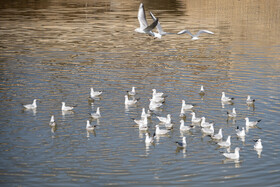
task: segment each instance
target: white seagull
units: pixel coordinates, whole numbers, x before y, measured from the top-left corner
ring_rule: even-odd
[[[170,33],[164,32],[160,24],[160,22],[158,22],[156,27],[158,32],[159,33],[154,33],[157,38],[160,38],[165,35],[169,34],[173,34],[174,33]],[[151,18],[152,16],[153,21],[156,21],[157,19],[152,13],[151,11],[150,13]]]
[[[204,95],[205,93],[205,91],[203,86],[202,84],[200,90],[199,94]]]
[[[153,135],[154,136],[150,136],[148,132],[144,134],[146,135],[145,142],[146,144],[150,144],[154,143],[155,132]]]
[[[203,33],[211,34],[215,34],[213,32],[206,30],[199,30],[194,36],[190,31],[186,30],[183,30],[177,33],[179,35],[186,33],[189,34],[192,38],[192,40],[196,40],[199,39],[198,36]]]
[[[236,133],[238,137],[245,137],[246,136],[245,129],[243,126],[241,131],[239,128],[239,126],[237,126]]]
[[[169,114],[167,114],[167,117],[164,117],[156,116],[161,123],[171,123],[171,115]]]
[[[153,97],[162,97],[164,93],[160,92],[157,92],[156,89],[152,89],[153,93],[152,92]]]
[[[261,120],[253,121],[250,122],[248,117],[245,118],[246,122],[246,126],[248,127],[252,127],[257,125]]]
[[[175,142],[178,148],[186,148],[187,144],[186,141],[186,137],[183,137],[182,140],[182,142],[178,142],[178,141]]]
[[[192,128],[189,126],[185,126],[184,124],[184,120],[180,120],[180,131],[188,131]]]
[[[169,133],[171,131],[166,129],[161,129],[160,130],[159,125],[154,126],[156,127],[156,129],[155,134],[158,135],[164,135]]]
[[[53,127],[56,126],[55,120],[54,119],[54,115],[52,115],[49,123],[49,126]]]
[[[232,98],[225,96],[225,92],[222,92],[222,94],[221,101],[224,102],[230,102],[235,99],[233,98]]]
[[[252,96],[248,95],[246,101],[247,105],[253,105],[255,103],[255,99],[251,99],[251,97]]]
[[[90,88],[90,97],[93,99],[101,95],[102,93],[102,91],[94,91],[94,89],[92,88]]]
[[[234,153],[223,153],[223,157],[224,156],[229,159],[238,160],[240,156],[239,153],[240,149],[241,148],[237,147],[236,146],[235,151]]]
[[[206,122],[206,118],[204,117],[202,117],[201,120],[201,127],[206,128],[210,128],[212,124],[213,125],[215,124],[213,123]]]
[[[68,106],[65,105],[65,102],[62,102],[62,105],[61,110],[64,111],[69,111],[74,109],[74,107]]]
[[[160,96],[155,96],[153,95],[151,100],[154,102],[159,103],[163,103],[165,100],[165,98]]]
[[[186,117],[184,108],[181,107],[181,109],[179,117],[184,118]]]
[[[157,102],[154,102],[151,98],[150,100],[149,109],[152,110],[156,110],[164,104]]]
[[[221,140],[223,138],[222,129],[219,129],[219,132],[211,137],[214,139],[217,140]]]
[[[237,115],[235,108],[234,109],[233,107],[232,112],[227,112],[228,117],[231,118],[235,118]]]
[[[211,125],[210,128],[202,128],[201,130],[203,134],[204,132],[204,134],[212,136],[214,133],[214,127],[215,126]]]
[[[185,110],[191,110],[195,105],[190,104],[186,104],[185,101],[186,100],[182,100],[182,108]]]
[[[101,118],[100,107],[97,107],[97,108],[95,113],[91,113],[90,116],[95,119],[97,119]]]
[[[37,99],[34,99],[32,104],[29,104],[23,105],[24,108],[29,109],[36,109],[37,108],[37,104],[36,103]]]
[[[228,136],[226,141],[218,142],[218,145],[221,147],[230,147],[231,143],[231,136]]]
[[[157,26],[158,22],[158,19],[155,20],[152,24],[148,26],[148,24],[146,18],[144,7],[143,3],[141,3],[139,7],[138,14],[138,20],[140,24],[140,27],[135,29],[135,31],[139,33],[143,33],[148,34],[155,37],[154,31],[153,33],[152,30],[153,29]]]
[[[197,118],[195,113],[193,112],[191,113],[192,117],[191,121],[194,123],[200,123],[202,119],[203,118]]]
[[[136,119],[134,119],[134,121],[137,125],[142,126],[147,126],[148,122],[147,116],[144,116],[144,117],[138,120]]]
[[[125,105],[133,105],[137,103],[139,99],[133,99],[129,100],[128,97],[128,95],[125,95]]]
[[[91,131],[93,131],[94,130],[96,126],[95,125],[93,126],[91,125],[89,120],[87,120],[86,130]]]
[[[259,140],[253,140],[256,142],[254,146],[254,149],[262,149],[263,147],[261,141],[261,139],[257,139]]]
[[[152,117],[151,116],[151,111],[149,110],[148,109],[146,114],[145,109],[146,108],[142,108],[141,118],[147,117],[148,118]]]
[[[131,91],[127,91],[128,95],[133,96],[137,95],[136,94],[136,89],[135,91],[136,87],[132,87],[132,90]]]

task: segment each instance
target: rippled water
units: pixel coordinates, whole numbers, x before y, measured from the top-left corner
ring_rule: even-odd
[[[139,1],[68,1],[53,0],[49,1],[3,1],[0,13],[0,75],[1,79],[0,96],[1,101],[0,172],[0,181],[2,185],[22,185],[26,186],[43,184],[67,186],[75,186],[83,184],[100,185],[198,185],[221,185],[238,186],[242,185],[277,186],[280,182],[279,139],[280,128],[279,111],[280,107],[279,92],[280,11],[279,1],[260,2],[256,1],[180,1],[149,2],[144,0],[146,12],[151,11],[158,16],[164,30],[175,33],[183,29],[189,29],[194,32],[200,29],[207,29],[213,31],[214,35],[201,35],[200,40],[193,41],[186,35],[170,35],[157,39],[133,32],[138,25],[137,17]],[[232,136],[231,152],[237,146],[241,148],[239,162],[225,160],[222,154],[227,149],[221,149],[210,137],[202,135],[200,127],[197,126],[188,133],[181,134],[179,130],[181,99],[196,104],[195,111],[199,117],[205,116],[208,121],[215,121],[215,132],[222,127],[225,139],[228,135]],[[169,136],[160,137],[153,146],[146,147],[144,140],[145,135],[135,127],[132,118],[139,118],[143,107],[147,108],[153,87],[169,96],[161,110],[156,112],[149,123],[151,127],[148,132],[154,133],[154,126],[159,123],[156,117],[171,114],[175,127]],[[245,126],[245,117],[255,120],[262,119],[257,128],[250,129],[243,143],[235,134],[236,126]],[[99,105],[101,109],[102,118],[91,123],[98,126],[94,133],[87,134],[85,127],[90,112],[94,112]],[[124,94],[135,85],[140,101],[136,106],[124,108]],[[101,98],[92,102],[88,100],[90,87],[104,91]],[[233,105],[222,106],[220,100],[222,90],[235,99]],[[23,110],[22,104],[31,103],[34,98],[39,99],[37,111]],[[176,149],[175,141],[181,141],[182,136],[187,136],[187,151]],[[253,147],[254,140],[261,137],[264,148],[259,156]],[[78,105],[73,112],[61,113],[61,101],[69,105]],[[234,106],[238,114],[236,121],[228,120],[226,115]],[[245,102],[248,93],[256,100],[255,107],[248,107]],[[54,134],[48,124],[52,114],[58,125]],[[202,98],[198,93],[201,85],[205,85],[206,95]],[[187,112],[186,124],[190,124],[191,115]]]

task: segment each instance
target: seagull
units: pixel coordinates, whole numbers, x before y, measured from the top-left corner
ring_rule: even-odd
[[[147,117],[148,118],[152,117],[151,116],[151,111],[149,110],[148,109],[146,114],[145,109],[146,108],[142,108],[141,118]]]
[[[23,105],[24,108],[29,109],[36,109],[37,108],[37,104],[36,103],[37,99],[34,99],[32,104],[29,104]]]
[[[220,128],[218,134],[213,135],[212,138],[216,140],[219,140],[223,138],[222,132],[222,128],[221,130]]]
[[[164,135],[169,133],[171,131],[166,129],[161,129],[160,130],[159,125],[154,126],[156,127],[156,129],[155,134],[158,135]]]
[[[237,126],[236,133],[238,137],[245,137],[246,136],[245,129],[243,126],[241,131],[239,128],[239,126]]]
[[[160,92],[157,92],[156,89],[152,89],[153,93],[152,92],[153,97],[162,97],[164,93]]]
[[[165,100],[165,98],[160,96],[155,96],[153,95],[151,100],[154,102],[159,103],[163,103]]]
[[[255,103],[255,99],[251,99],[251,96],[249,95],[248,94],[246,102],[248,106],[249,105],[253,105]]]
[[[195,105],[190,104],[186,104],[185,101],[186,100],[182,100],[182,108],[185,110],[191,110]]]
[[[211,34],[215,34],[213,32],[206,30],[199,30],[194,36],[190,31],[186,30],[183,30],[177,33],[179,35],[186,33],[189,34],[192,38],[192,40],[198,40],[199,39],[198,36],[203,33]]]
[[[171,115],[169,114],[167,114],[167,117],[162,117],[158,116],[156,117],[160,120],[159,121],[166,124],[167,123],[171,123]]]
[[[183,137],[182,140],[182,142],[178,142],[178,141],[175,142],[178,148],[186,148],[187,144],[186,141],[186,137]]]
[[[239,158],[239,153],[240,149],[241,148],[237,147],[236,146],[235,151],[234,153],[223,153],[223,157],[224,156],[229,159],[238,160]]]
[[[53,127],[57,126],[56,125],[54,118],[54,114],[53,116],[52,114],[51,119],[49,123],[49,126]]]
[[[169,34],[173,34],[174,33],[170,33],[164,32],[160,24],[160,22],[158,22],[156,26],[158,33],[154,33],[157,38],[160,38],[165,35]],[[150,13],[151,18],[152,16],[153,21],[156,21],[157,19],[152,13],[151,11]]]
[[[146,144],[150,144],[154,143],[154,142],[155,132],[151,138],[149,134],[150,133],[145,133],[146,136],[145,141]]]
[[[184,118],[186,117],[184,108],[181,107],[181,109],[179,117]]]
[[[225,141],[220,142],[217,144],[221,147],[230,147],[231,143],[231,136],[228,136],[227,140]]]
[[[232,112],[227,112],[228,117],[231,118],[235,118],[237,116],[235,108],[234,109],[233,107]]]
[[[135,88],[137,87],[132,87],[132,90],[131,91],[127,91],[128,95],[133,96],[137,95],[136,94]]]
[[[200,92],[199,93],[200,95],[204,95],[205,93],[205,91],[203,85],[201,85]]]
[[[64,111],[69,111],[74,109],[74,105],[73,107],[69,106],[66,106],[64,101],[63,103],[62,101],[62,106],[61,110]]]
[[[164,124],[167,130],[172,130],[174,125],[173,123],[169,122],[170,123],[166,123]]]
[[[139,99],[135,99],[129,100],[127,95],[125,95],[125,105],[133,105],[137,103]]]
[[[255,126],[262,120],[252,121],[250,122],[248,117],[245,118],[246,122],[246,126],[251,127]]]
[[[93,126],[91,125],[89,120],[87,120],[86,130],[91,131],[93,131],[95,129],[96,125]]]
[[[134,119],[134,121],[137,125],[142,126],[147,126],[148,122],[147,116],[144,117],[138,120],[136,119]]]
[[[95,113],[91,113],[90,116],[95,119],[97,119],[101,118],[100,110],[100,106],[99,108],[98,106]]]
[[[261,141],[261,139],[257,139],[259,140],[253,140],[256,142],[254,146],[254,149],[262,149],[263,147]]]
[[[154,102],[151,98],[150,100],[149,109],[152,110],[156,110],[163,105],[162,103]]]
[[[92,88],[90,88],[90,98],[94,99],[95,98],[101,95],[102,93],[102,91],[94,91],[94,89]]]
[[[222,94],[221,101],[224,102],[230,102],[235,99],[233,98],[232,98],[225,96],[225,92],[222,92]]]
[[[204,134],[209,135],[211,135],[211,137],[214,133],[214,128],[212,124],[210,127],[211,128],[202,128],[201,130]]]
[[[154,36],[155,38],[155,34],[156,33],[152,32],[152,28],[153,29],[157,26],[158,22],[158,19],[155,20],[152,24],[148,26],[148,24],[146,18],[144,7],[143,3],[141,3],[139,7],[138,14],[138,20],[140,24],[140,27],[135,29],[136,32],[141,33],[145,33],[151,36]]]
[[[196,116],[194,112],[191,113],[192,117],[192,120],[190,120],[194,123],[200,123],[202,119],[203,118],[196,118]]]
[[[184,125],[184,120],[180,120],[180,124],[181,122],[180,127],[180,131],[187,131],[191,129],[191,127],[187,126]]]
[[[202,117],[201,120],[201,127],[206,128],[210,128],[212,124],[213,125],[215,124],[213,123],[206,122],[206,118],[204,117]]]

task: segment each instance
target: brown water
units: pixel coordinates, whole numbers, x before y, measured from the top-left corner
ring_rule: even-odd
[[[199,40],[192,41],[188,35],[168,35],[159,40],[133,31],[139,24],[136,17],[140,1],[69,1],[51,0],[49,1],[2,1],[0,8],[0,71],[1,85],[0,90],[1,108],[0,123],[1,127],[0,146],[0,181],[2,185],[27,186],[45,184],[57,186],[100,185],[188,185],[195,186],[208,185],[215,186],[219,185],[238,186],[250,185],[265,186],[277,186],[280,182],[279,140],[280,126],[279,114],[280,104],[279,96],[280,44],[280,5],[279,1],[185,1],[143,1],[149,23],[148,11],[152,11],[159,19],[164,31],[176,33],[183,29],[188,29],[193,33],[201,29],[206,29],[216,33],[212,35],[202,34]],[[196,127],[188,133],[182,135],[179,130],[181,99],[196,104],[195,111],[198,116],[205,116],[207,120],[216,122],[215,132],[222,127],[224,136],[232,135],[231,152],[237,146],[241,148],[239,163],[225,160],[222,154],[227,149],[221,149],[210,137],[202,135],[200,127]],[[146,146],[144,141],[145,135],[135,127],[132,118],[139,118],[143,107],[147,108],[153,87],[169,96],[161,110],[156,112],[149,123],[151,134],[158,123],[156,116],[165,116],[171,114],[175,127],[168,137],[159,137],[154,146]],[[262,119],[258,127],[249,130],[244,143],[234,135],[236,126],[244,126],[246,115],[252,120]],[[94,111],[100,105],[102,118],[91,123],[98,125],[96,131],[88,136],[85,127],[90,112]],[[135,85],[140,100],[138,105],[128,108],[124,107],[124,94]],[[93,102],[88,101],[90,87],[105,91],[100,99]],[[235,99],[235,104],[222,106],[220,100],[222,90]],[[183,135],[187,137],[187,151],[176,149],[175,141],[179,141]],[[77,105],[73,113],[62,113],[60,109],[62,100],[69,105]],[[23,110],[21,104],[31,103],[34,98],[38,99],[38,110]],[[259,157],[253,147],[254,140],[261,137],[264,147]],[[238,114],[236,121],[228,120],[226,113],[235,106]],[[48,124],[51,115],[55,115],[57,128],[54,134]],[[256,99],[255,107],[247,107],[245,101],[248,94]],[[200,85],[204,85],[207,94],[202,98],[198,93]],[[191,115],[187,113],[186,124],[190,124]]]

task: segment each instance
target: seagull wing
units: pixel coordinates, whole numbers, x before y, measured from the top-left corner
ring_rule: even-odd
[[[199,30],[195,36],[198,36],[203,33],[211,34],[215,34],[213,32],[206,30]]]
[[[160,22],[158,22],[158,24],[156,26],[157,30],[159,34],[164,35],[167,33],[165,32],[164,32],[160,24]],[[150,16],[152,17],[153,21],[156,21],[157,18],[151,13],[153,12],[150,12]]]
[[[151,30],[153,29],[157,26],[158,22],[158,19],[156,19],[153,23],[144,29],[145,32],[153,31]]]
[[[186,30],[183,30],[177,33],[179,35],[187,33],[188,34],[193,37],[193,35],[190,31]]]
[[[140,28],[143,30],[148,27],[148,24],[146,18],[144,7],[143,3],[141,3],[139,7],[138,14],[138,20],[140,24]]]

